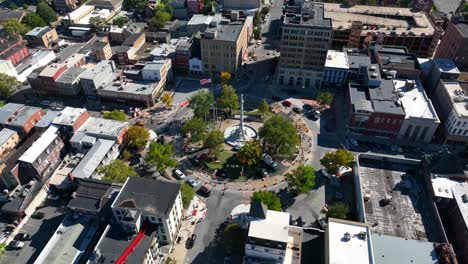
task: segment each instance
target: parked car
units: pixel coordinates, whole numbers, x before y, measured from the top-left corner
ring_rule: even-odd
[[[236,152],[240,150],[240,146],[239,145],[235,145],[237,146],[234,146],[231,150]]]
[[[293,106],[292,111],[298,114],[302,113],[302,110],[298,107],[294,107]]]
[[[194,187],[198,186],[200,182],[196,180],[192,177],[187,177],[186,183],[187,182],[190,186]]]
[[[211,186],[207,184],[205,184],[201,186],[200,191],[201,192],[207,196],[209,196],[211,193]]]
[[[292,104],[290,101],[286,100],[285,99],[282,103],[282,105],[286,107],[290,107]]]
[[[59,198],[59,195],[53,194],[49,194],[47,197],[47,199],[57,201],[55,200],[59,200],[60,196]]]
[[[325,218],[321,218],[317,220],[318,223],[322,229],[326,229],[328,224]]]
[[[11,249],[17,250],[22,248],[24,247],[24,243],[23,242],[12,240],[14,241],[12,241],[8,244],[8,248]]]
[[[38,211],[34,212],[31,216],[31,218],[36,219],[43,219],[45,215],[45,213]]]
[[[319,119],[321,115],[321,113],[317,110],[313,109],[313,110],[308,111],[306,115],[308,118],[315,119]]]
[[[174,172],[175,176],[180,179],[181,179],[181,180],[186,178],[186,176],[181,170],[177,169],[175,169]]]
[[[187,241],[187,245],[186,243],[188,249],[192,248],[194,244],[196,239],[196,235],[194,234],[193,233]]]
[[[30,239],[32,237],[29,234],[25,233],[18,233],[15,237],[14,239],[17,240],[22,241],[26,241]]]
[[[266,153],[264,153],[263,155],[262,153],[262,158],[264,162],[268,165],[273,168],[276,168],[277,166],[276,162],[275,162],[271,156]]]

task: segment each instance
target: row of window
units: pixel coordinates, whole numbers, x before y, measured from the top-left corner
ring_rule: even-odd
[[[297,34],[301,35],[318,36],[322,36],[329,37],[331,33],[331,32],[318,31],[304,30],[306,29],[301,30],[297,29],[292,29],[284,28],[283,31],[284,34]]]

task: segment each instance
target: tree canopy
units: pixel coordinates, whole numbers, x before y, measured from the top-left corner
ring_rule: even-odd
[[[149,1],[147,0],[125,0],[124,4],[126,8],[126,10],[135,10],[137,13],[142,14],[143,14],[146,6],[148,5]]]
[[[227,113],[232,114],[232,112],[239,109],[240,107],[239,99],[237,94],[234,88],[230,85],[226,84],[222,86],[222,91],[221,95],[218,99],[218,107],[219,107],[224,110],[223,111]]]
[[[97,30],[102,27],[102,26],[106,24],[106,20],[103,18],[99,16],[95,16],[97,17],[92,17],[89,19],[89,23],[92,29]]]
[[[108,119],[110,119],[120,121],[127,121],[127,115],[125,113],[115,109],[109,112],[104,112],[103,117],[103,118]]]
[[[296,194],[304,193],[308,193],[311,189],[311,188],[315,186],[315,180],[316,176],[315,174],[315,170],[312,166],[306,165],[301,165],[295,170],[291,173],[286,174],[286,180],[288,183],[288,187]]]
[[[161,98],[161,100],[166,106],[167,107],[171,106],[173,101],[173,100],[172,96],[168,93],[164,93]]]
[[[259,102],[258,111],[263,115],[269,112],[270,111],[270,107],[268,103],[265,99],[262,99],[260,103]]]
[[[18,20],[14,19],[8,19],[2,24],[5,31],[10,38],[19,39],[19,37],[27,33],[29,30],[27,26],[19,22]]]
[[[166,23],[167,22],[171,20],[171,14],[167,12],[161,10],[157,10],[154,14],[152,18],[148,20],[148,24],[153,27],[157,29],[159,29],[163,28]]]
[[[331,152],[326,153],[321,159],[320,161],[321,165],[325,167],[328,173],[332,174],[336,174],[341,166],[352,167],[354,161],[354,157],[353,153],[345,149],[338,149],[337,151]]]
[[[209,155],[211,156],[215,156],[220,152],[222,144],[223,144],[224,140],[224,135],[220,130],[216,129],[212,130],[208,133],[204,142],[204,146],[209,149]]]
[[[160,144],[153,141],[149,144],[149,149],[145,157],[145,162],[155,167],[160,173],[164,173],[165,170],[169,167],[175,167],[177,164],[177,160],[173,156],[173,150],[172,145],[168,144]]]
[[[262,141],[264,147],[270,154],[289,155],[293,154],[297,146],[300,142],[296,129],[291,122],[284,118],[278,115],[276,115],[271,118],[265,122],[264,126],[259,129],[259,135]]]
[[[189,136],[191,142],[198,142],[204,140],[206,137],[206,130],[207,126],[205,122],[200,118],[196,117],[191,119],[184,123],[182,127],[182,131],[183,135],[188,136]]]
[[[103,180],[120,183],[124,183],[128,177],[133,177],[138,176],[138,174],[133,167],[129,165],[123,161],[119,159],[116,159],[111,163],[107,165],[100,166],[97,168],[97,172],[104,175]]]
[[[231,73],[223,71],[221,73],[221,80],[222,84],[228,84],[231,79],[232,75],[231,77]]]
[[[236,224],[229,224],[225,229],[223,232],[223,244],[226,251],[230,254],[237,254],[241,253],[244,247],[245,243],[243,242],[243,238],[242,229],[240,225]]]
[[[150,137],[150,133],[149,132],[146,128],[142,126],[134,125],[129,128],[126,135],[125,140],[126,143],[129,148],[137,149],[141,149],[144,148],[148,141]]]
[[[181,195],[183,206],[184,208],[188,208],[188,207],[190,204],[195,195],[195,191],[189,184],[185,183],[184,182],[181,186]]]
[[[277,194],[273,192],[269,191],[257,191],[255,192],[254,192],[251,199],[254,201],[260,202],[267,206],[268,210],[281,211],[282,206],[281,201]]]
[[[54,10],[45,2],[40,2],[36,7],[36,14],[37,14],[47,23],[49,23],[57,21],[57,16]]]
[[[331,105],[333,103],[334,95],[333,93],[327,92],[320,92],[317,97],[317,100],[320,104],[325,105]]]
[[[122,17],[120,17],[113,19],[112,22],[113,25],[117,25],[120,28],[122,28],[127,22],[126,18]]]
[[[347,216],[350,211],[350,209],[348,205],[343,203],[336,203],[334,204],[328,208],[328,210],[326,213],[326,217],[328,218],[347,219]]]
[[[42,27],[47,26],[47,24],[40,16],[35,13],[27,13],[25,17],[23,18],[22,22],[30,28]]]
[[[252,166],[256,165],[261,156],[262,153],[260,143],[257,141],[251,141],[247,142],[241,147],[237,153],[237,158],[240,162],[249,165],[247,166]]]
[[[3,73],[0,73],[0,97],[4,99],[10,97],[16,90],[21,84],[21,83],[16,80],[16,78]]]
[[[212,93],[208,91],[204,90],[203,90],[192,96],[189,100],[190,101],[189,108],[193,109],[194,115],[194,116],[206,120],[209,118],[210,110],[210,106],[213,104],[214,100]]]

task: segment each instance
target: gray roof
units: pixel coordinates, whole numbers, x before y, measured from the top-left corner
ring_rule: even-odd
[[[7,122],[11,115],[26,105],[23,104],[9,103],[0,108],[0,123],[4,124],[5,123]]]
[[[331,18],[325,18],[324,13],[325,12],[323,3],[304,2],[301,8],[300,14],[296,14],[295,16],[290,15],[286,15],[284,21],[285,24],[296,25],[314,26],[325,27],[329,27],[331,30],[332,24]]]
[[[101,208],[105,205],[108,200],[112,198],[111,195],[114,190],[120,190],[121,186],[108,182],[95,179],[81,179],[79,182],[80,184],[74,195],[72,200],[68,203],[68,207],[72,209],[77,209],[86,211],[91,212],[99,212]]]
[[[349,68],[352,69],[359,69],[359,67],[363,65],[370,66],[371,64],[370,58],[369,56],[365,56],[361,54],[356,54],[348,53],[348,58]]]
[[[209,28],[204,32],[211,33],[217,32],[216,39],[215,37],[216,40],[229,41],[235,42],[238,38],[241,32],[243,26],[243,22],[233,22],[233,23],[217,25],[219,26],[213,28]]]
[[[109,45],[111,45],[107,42],[101,41],[98,41],[94,42],[92,46],[93,46],[93,48],[101,49]]]
[[[49,127],[52,122],[60,113],[60,111],[50,110],[49,109],[43,117],[35,124],[35,128],[36,127],[46,128]]]
[[[372,236],[372,242],[375,262],[381,264],[407,263],[418,264],[434,264],[439,263],[437,254],[434,248],[433,243],[425,241],[414,240],[410,240],[398,237],[374,234]]]
[[[19,21],[23,17],[25,13],[24,11],[17,10],[3,9],[4,8],[0,9],[0,23],[3,22],[4,22],[10,19],[15,19]]]
[[[125,42],[121,45],[124,46],[133,46],[134,42],[138,39],[143,35],[144,35],[144,32],[139,32],[141,33],[135,33],[133,34],[125,40]]]
[[[355,112],[363,111],[384,113],[400,115],[405,115],[405,111],[401,105],[397,103],[398,99],[394,92],[395,91],[394,86],[392,80],[382,80],[380,87],[369,87],[361,85],[355,84],[350,84],[349,89],[351,103],[353,106]]]
[[[350,85],[349,91],[352,104],[355,112],[373,112],[373,108],[371,103],[367,98],[366,94],[366,90],[364,87],[360,86],[356,86]]]
[[[128,207],[140,209],[147,214],[159,216],[166,216],[172,208],[180,189],[181,185],[175,183],[139,177],[129,177],[121,192],[113,204],[113,207],[125,208]]]
[[[442,12],[447,14],[451,13],[455,13],[462,2],[461,0],[434,0],[433,2],[436,7],[438,12]]]
[[[86,178],[90,178],[107,154],[112,148],[114,145],[114,141],[110,140],[103,139],[99,139],[87,153],[84,157],[75,168],[72,172],[73,177],[82,179]]]
[[[419,63],[416,56],[414,54],[408,53],[401,53],[398,51],[383,50],[378,52],[378,54],[380,58],[380,63],[382,67],[398,68],[409,69],[418,69],[420,68]]]
[[[7,128],[0,130],[0,146],[1,146],[6,142],[13,136],[16,134],[17,134],[17,132],[9,129]]]
[[[52,123],[56,124],[57,125],[68,126],[72,126],[85,111],[86,113],[86,109],[84,108],[65,107],[53,120]]]
[[[60,75],[60,77],[55,81],[58,83],[69,84],[73,84],[79,81],[80,75],[87,70],[83,68],[73,67],[71,67],[66,71]]]
[[[468,25],[464,23],[459,23],[455,25],[457,29],[464,38],[468,38]]]
[[[28,120],[32,115],[39,111],[41,111],[41,108],[37,107],[28,106],[24,106],[16,115],[9,120],[7,122],[8,125],[22,127]]]
[[[37,37],[41,37],[48,32],[52,30],[52,28],[48,26],[44,26],[46,27],[37,27],[33,29],[26,33],[26,36]]]

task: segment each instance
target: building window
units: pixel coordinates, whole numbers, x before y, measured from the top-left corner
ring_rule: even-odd
[[[424,127],[424,128],[420,136],[420,140],[424,140],[426,135],[429,128],[428,127]]]
[[[456,135],[455,134],[457,133],[457,129],[453,129],[452,134]]]
[[[167,237],[164,235],[162,235],[162,240],[167,240]]]
[[[294,83],[294,77],[290,77],[289,80],[288,85],[293,85]]]
[[[378,124],[380,121],[380,117],[375,117],[374,119],[374,123]]]

